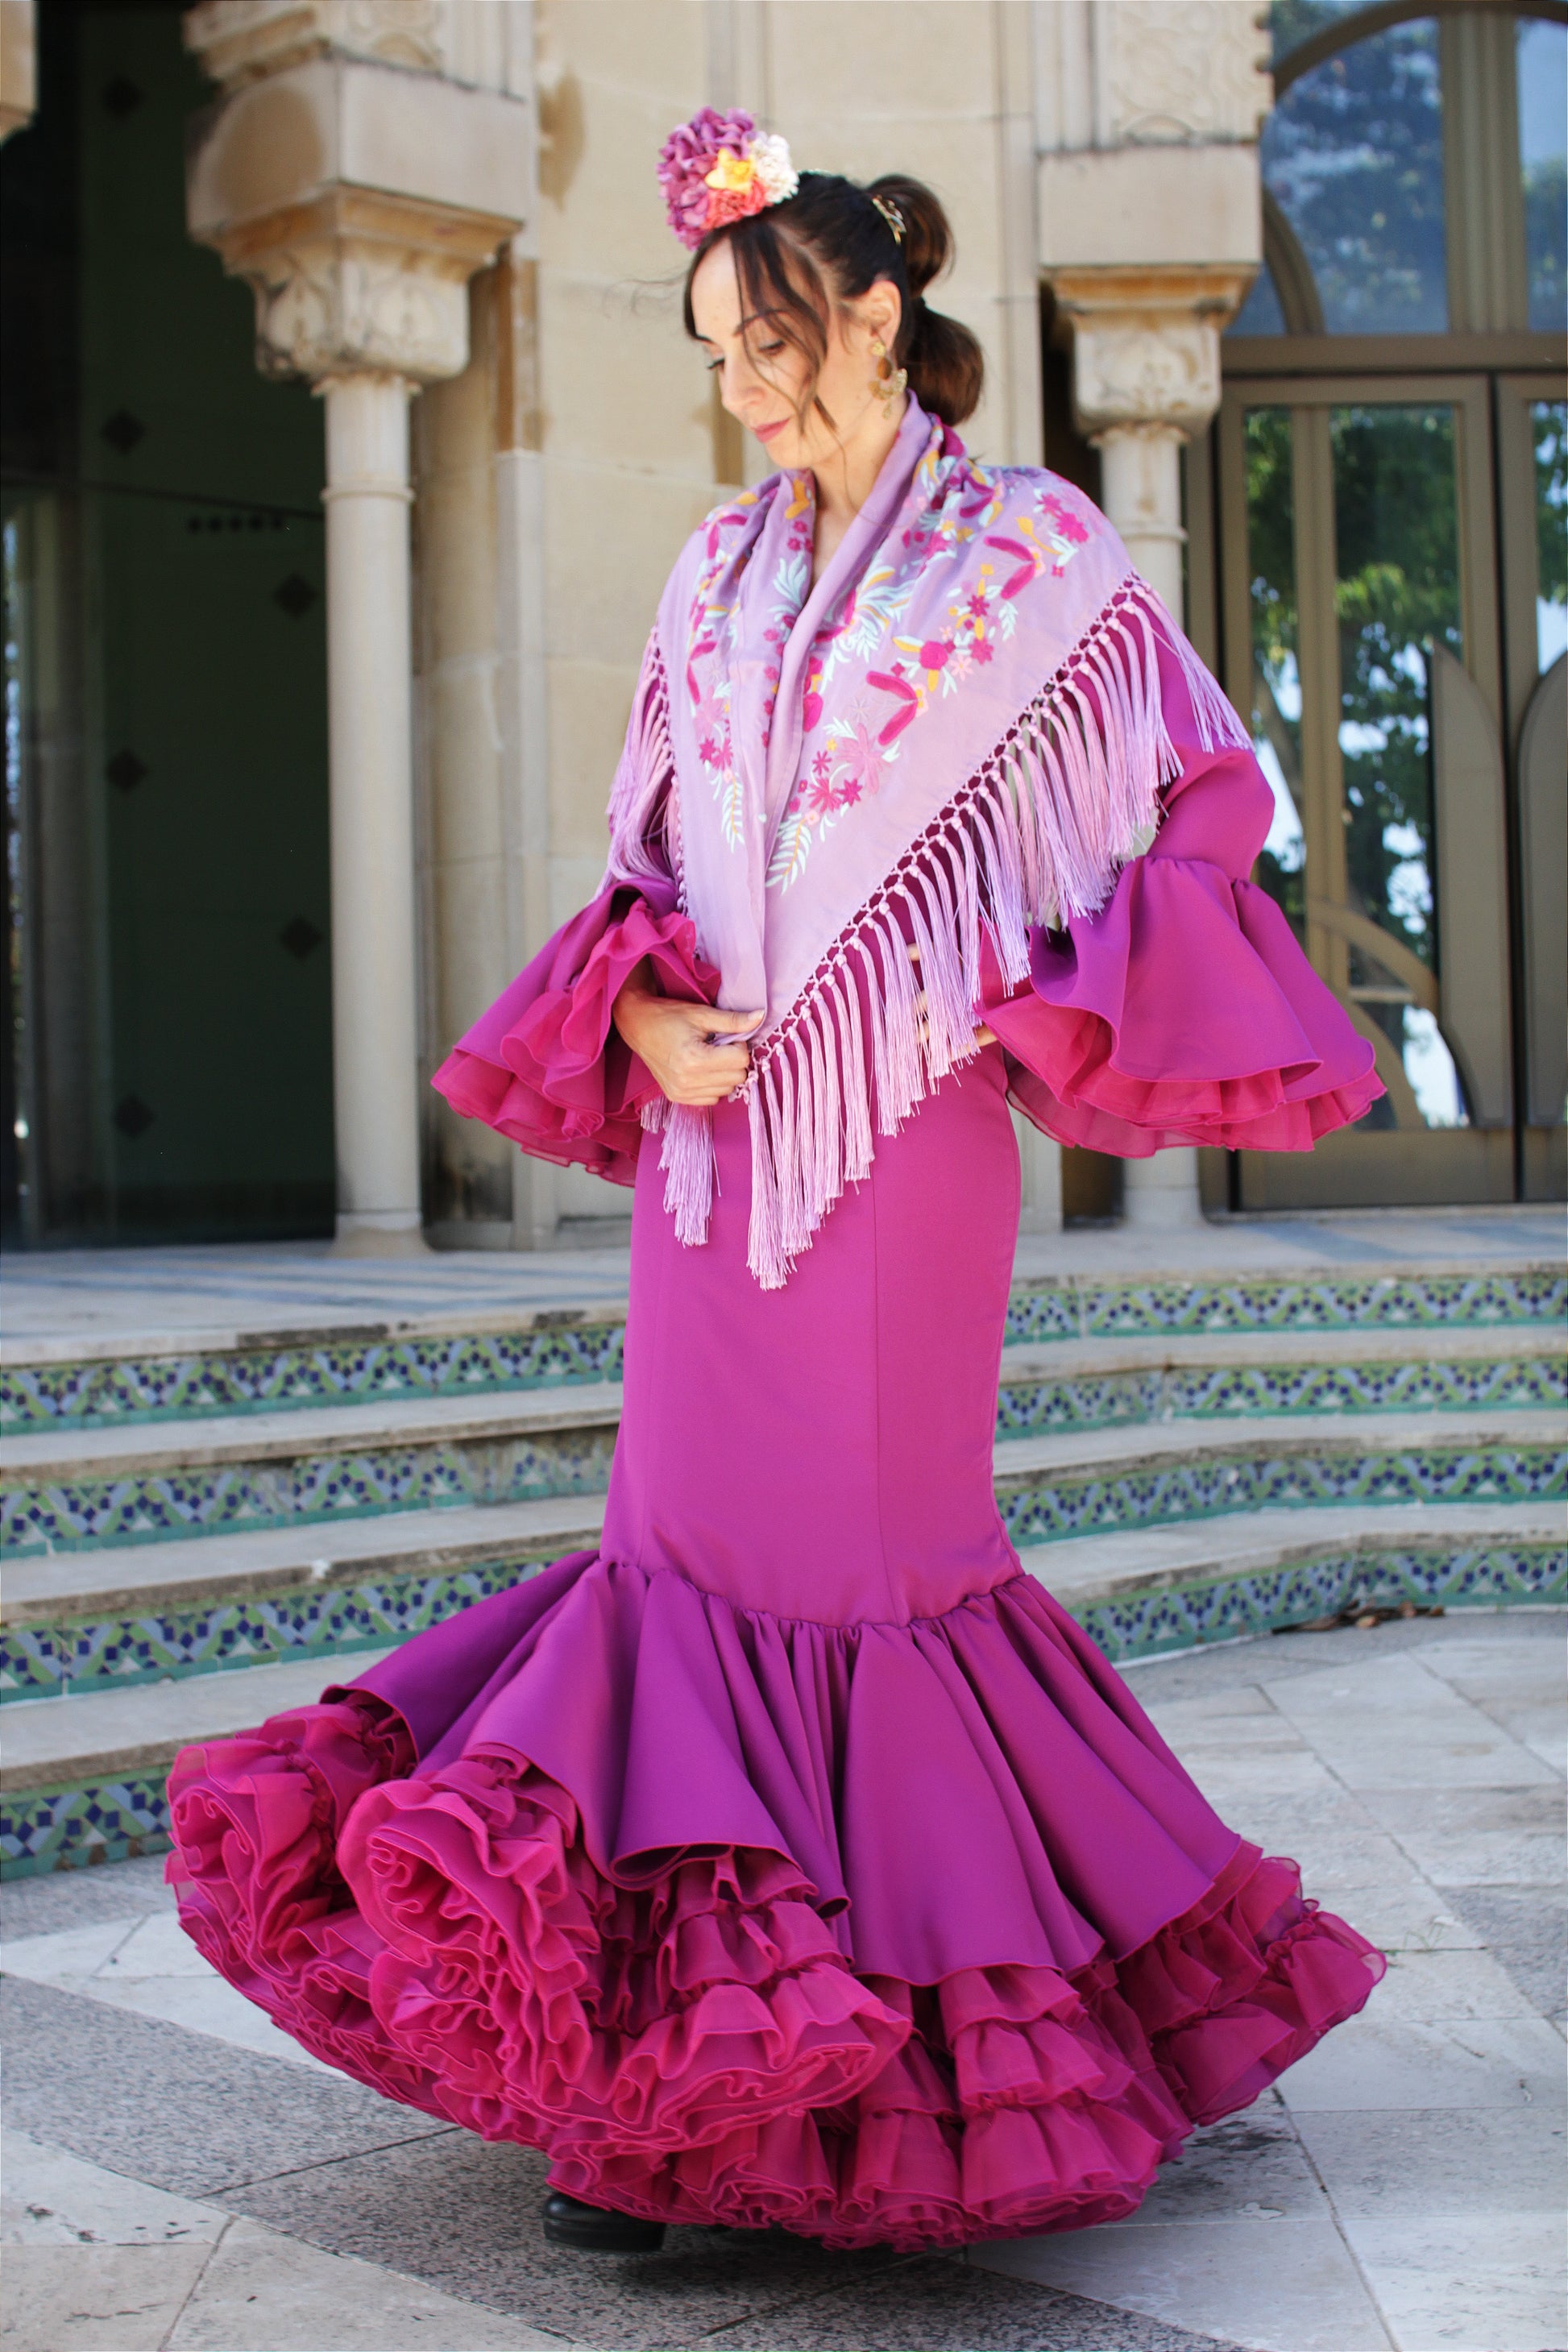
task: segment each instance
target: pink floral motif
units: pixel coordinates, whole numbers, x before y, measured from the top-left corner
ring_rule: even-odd
[[[1037,503],[1055,534],[1059,540],[1075,548],[1088,543],[1090,534],[1085,524],[1050,490],[1041,490],[1037,495]]]

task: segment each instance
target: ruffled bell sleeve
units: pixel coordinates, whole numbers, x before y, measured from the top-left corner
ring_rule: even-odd
[[[1182,772],[1163,792],[1163,819],[1149,850],[1122,867],[1109,900],[1097,914],[1033,933],[1030,979],[1009,995],[989,956],[984,1013],[1007,1055],[1010,1098],[1035,1124],[1061,1141],[1122,1157],[1145,1157],[1168,1145],[1200,1144],[1236,1150],[1308,1150],[1321,1136],[1359,1118],[1384,1091],[1369,1045],[1307,961],[1278,903],[1247,877],[1268,831],[1273,796],[1252,754],[1231,747],[1204,750],[1181,662],[1163,640],[1159,651],[1162,710]]]

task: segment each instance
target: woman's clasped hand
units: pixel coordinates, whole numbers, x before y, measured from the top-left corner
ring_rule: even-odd
[[[762,1023],[763,1013],[742,1013],[662,997],[654,991],[644,968],[631,975],[616,995],[613,1010],[614,1026],[632,1052],[642,1061],[668,1101],[709,1108],[734,1094],[746,1082],[751,1059],[744,1034]]]

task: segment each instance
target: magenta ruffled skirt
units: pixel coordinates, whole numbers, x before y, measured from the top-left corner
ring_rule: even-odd
[[[375,1691],[353,1686],[250,1736],[186,1753],[171,1783],[182,1916],[208,1960],[312,2053],[385,2095],[483,2135],[546,2149],[552,2184],[586,2200],[658,2219],[784,2227],[835,2244],[938,2245],[1080,2226],[1130,2213],[1191,2129],[1242,2107],[1369,1995],[1384,1963],[1359,1934],[1302,1898],[1296,1866],[1236,1839],[1195,1900],[1127,1947],[1093,1918],[1131,1907],[1113,1888],[1191,1876],[1206,1807],[1184,1821],[1185,1782],[1098,1693],[1087,1639],[1026,1576],[915,1628],[781,1627],[681,1584],[584,1555],[441,1627],[457,1716],[423,1762],[405,1717]],[[1014,1957],[919,1979],[854,1966],[847,1879],[870,1913],[900,1913],[914,1934],[956,1906],[1016,1906]],[[516,1750],[520,1686],[571,1660],[626,1710],[594,1778],[571,1788]],[[758,1841],[616,1853],[663,1815],[730,1819],[738,1802],[756,1812]],[[813,1874],[763,1816],[795,1810],[818,1825]],[[932,1833],[924,1790],[965,1812],[963,1857]],[[1003,1767],[1000,1740],[1031,1714],[1039,1725],[1022,1769]],[[540,1746],[573,1742],[559,1703],[542,1696]],[[894,1764],[853,1785],[858,1751]]]
[[[671,994],[712,996],[673,889],[602,892],[463,1040],[438,1079],[448,1098],[542,1153],[636,1182],[624,1409],[600,1552],[571,1558],[422,1634],[321,1704],[181,1757],[171,1781],[174,1881],[185,1925],[216,1968],[313,2053],[380,2092],[483,2135],[546,2150],[554,2187],[632,2213],[911,2248],[1079,2227],[1130,2213],[1193,2128],[1244,2106],[1370,1995],[1384,1961],[1362,1936],[1303,1899],[1295,1864],[1265,1857],[1218,1819],[1101,1653],[1022,1569],[996,1512],[993,1459],[998,1374],[1019,1204],[1009,1093],[1057,1130],[1118,1150],[1188,1139],[1298,1148],[1373,1099],[1370,1055],[1302,962],[1276,911],[1217,861],[1231,833],[1262,823],[1268,791],[1229,754],[1176,803],[1156,848],[1071,941],[1038,941],[1032,988],[990,1011],[1001,1042],[943,1082],[837,1204],[784,1289],[763,1292],[746,1270],[751,1140],[743,1105],[715,1113],[716,1193],[707,1244],[680,1245],[637,1115],[653,1083],[609,1028],[615,991],[646,956]]]

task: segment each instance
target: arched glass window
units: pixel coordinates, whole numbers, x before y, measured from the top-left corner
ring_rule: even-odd
[[[1548,20],[1521,19],[1516,37],[1518,122],[1529,284],[1529,325],[1533,329],[1560,331],[1568,326],[1568,278],[1565,275],[1565,245],[1568,241],[1568,26]]]
[[[1429,18],[1398,23],[1326,58],[1289,85],[1265,126],[1261,156],[1266,184],[1281,221],[1300,249],[1317,293],[1323,328],[1330,332],[1441,332],[1447,327],[1442,101],[1436,21]]]
[[[1426,11],[1386,0],[1275,0],[1270,14],[1277,101],[1261,135],[1265,266],[1231,331],[1239,336],[1315,333],[1373,336],[1560,328],[1568,323],[1568,223],[1564,175],[1568,132],[1568,31],[1560,0],[1521,0],[1517,9],[1428,4]]]

